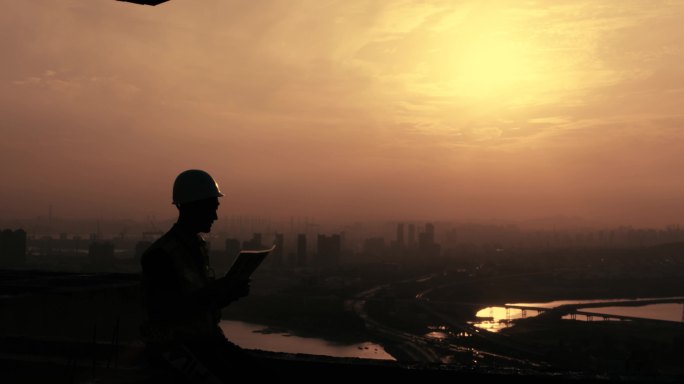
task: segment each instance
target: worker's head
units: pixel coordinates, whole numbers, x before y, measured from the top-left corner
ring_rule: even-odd
[[[218,198],[224,195],[220,191],[217,183],[207,172],[199,170],[188,170],[179,174],[174,182],[173,191],[173,203],[178,207],[179,213],[179,222],[182,222],[185,227],[197,232],[209,232],[214,221],[218,219],[217,212],[219,204]]]
[[[216,198],[224,196],[220,191],[217,183],[206,171],[192,169],[184,171],[177,176],[173,186],[173,204],[178,205],[210,198]]]

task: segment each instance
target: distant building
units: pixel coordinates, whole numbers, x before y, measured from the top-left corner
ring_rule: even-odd
[[[414,247],[416,242],[416,239],[415,224],[409,224],[408,227],[408,243],[409,247]]]
[[[297,250],[296,267],[304,267],[307,263],[307,243],[306,234],[298,234],[297,239]]]
[[[254,233],[252,239],[243,242],[242,249],[249,250],[256,250],[263,249],[264,247],[262,243],[262,234],[260,233]]]
[[[419,234],[418,246],[418,250],[421,256],[433,257],[438,256],[441,250],[441,246],[435,243],[435,229],[433,223],[427,223],[426,226],[425,232]]]
[[[425,234],[427,237],[428,241],[429,241],[434,244],[435,230],[434,224],[430,223],[427,223],[426,225]]]
[[[398,223],[397,226],[396,242],[397,246],[401,248],[404,247],[404,224],[402,223]]]
[[[279,233],[275,234],[275,248],[272,253],[269,257],[271,260],[271,265],[275,267],[280,267],[283,265],[284,245],[284,235]]]
[[[20,229],[13,231],[9,229],[4,229],[0,234],[0,266],[7,267],[15,267],[25,264],[26,258],[27,233],[22,229]]]
[[[335,234],[328,236],[319,234],[317,238],[317,257],[316,259],[318,266],[333,266],[338,264],[339,262],[341,251],[341,238],[339,234]]]

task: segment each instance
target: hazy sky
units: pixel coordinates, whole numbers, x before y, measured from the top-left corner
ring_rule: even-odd
[[[602,222],[652,225],[684,222],[684,1],[573,0],[521,1],[226,0],[174,0],[153,8],[108,0],[0,0],[0,215],[27,217],[46,214],[49,204],[59,217],[120,217],[172,216],[171,185],[175,176],[186,168],[203,168],[215,176],[225,194],[221,214],[312,216],[322,219],[523,219],[556,215],[579,216]]]

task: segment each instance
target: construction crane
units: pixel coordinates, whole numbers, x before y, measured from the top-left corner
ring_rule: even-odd
[[[147,219],[151,225],[152,230],[148,231],[143,231],[143,239],[154,239],[152,240],[159,238],[162,234],[163,236],[164,232],[158,230],[155,224],[155,216],[150,214],[147,218]]]

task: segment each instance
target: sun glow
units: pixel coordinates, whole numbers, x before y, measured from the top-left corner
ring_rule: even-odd
[[[546,91],[559,86],[562,79],[545,69],[553,67],[552,56],[542,40],[530,31],[529,20],[504,15],[496,10],[488,9],[478,9],[467,14],[445,19],[428,34],[424,42],[425,48],[418,51],[418,71],[422,77],[420,82],[424,89],[430,89],[430,96],[447,97],[476,103],[505,101],[525,103],[542,98]]]
[[[520,42],[510,41],[503,37],[487,36],[479,36],[465,42],[461,48],[455,51],[446,59],[447,68],[440,68],[444,73],[445,85],[452,90],[466,95],[473,98],[490,98],[503,93],[507,93],[519,86],[533,82],[535,78],[534,66],[529,54],[529,47]]]
[[[435,66],[435,78],[441,81],[445,91],[453,95],[470,99],[481,100],[494,100],[503,96],[507,97],[518,89],[524,87],[527,92],[540,88],[538,67],[532,58],[534,49],[529,42],[517,40],[507,35],[489,32],[485,34],[477,33],[468,34],[458,42],[443,42],[445,55],[443,60]]]

